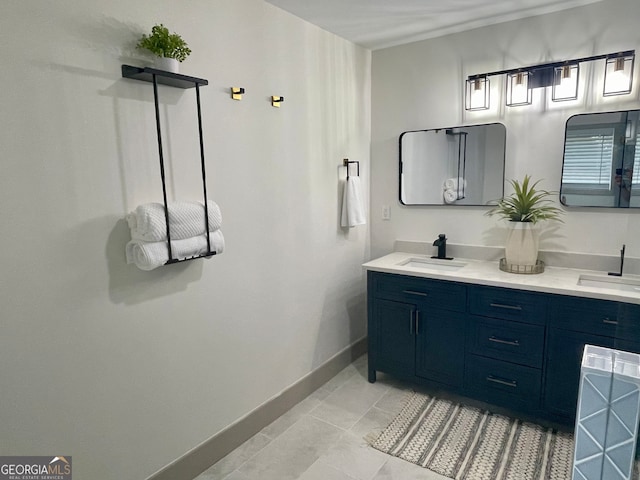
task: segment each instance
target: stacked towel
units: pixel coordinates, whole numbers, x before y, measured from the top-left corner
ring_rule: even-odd
[[[451,189],[447,189],[445,190],[444,191],[443,198],[445,203],[449,204],[454,203],[457,199],[458,201],[458,195],[456,191]]]
[[[166,240],[166,226],[164,205],[160,203],[150,203],[139,206],[125,218],[131,230],[132,239],[152,242]],[[171,240],[185,239],[205,233],[204,204],[197,202],[183,202],[170,202],[168,206]],[[220,228],[222,219],[220,208],[214,201],[207,201],[209,228],[210,233]]]
[[[150,203],[139,206],[126,217],[131,233],[132,240],[126,244],[126,257],[127,263],[132,264],[143,270],[151,270],[165,264],[169,259],[164,205],[159,203]],[[206,232],[204,204],[196,202],[173,202],[167,205],[169,219],[172,259],[183,259],[206,254],[210,251]],[[219,206],[213,201],[207,201],[209,236],[211,251],[220,254],[224,249],[224,238],[220,229],[222,217]]]
[[[443,185],[444,192],[443,197],[445,203],[449,204],[453,203],[458,200],[464,198],[463,191],[466,193],[467,181],[461,177],[455,178],[450,178],[445,181]]]
[[[165,264],[169,259],[167,241],[153,242],[147,242],[139,240],[132,240],[126,244],[126,259],[128,264],[134,264],[139,268],[146,271],[154,269]],[[171,241],[172,253],[172,257],[177,259],[188,258],[199,255],[206,254],[208,250],[207,237],[205,234],[194,237]],[[219,254],[223,252],[224,248],[224,238],[220,229],[210,233],[211,251]]]
[[[345,183],[342,208],[341,223],[341,227],[351,227],[366,224],[366,218],[362,198],[361,185],[359,176],[350,176]]]
[[[457,177],[459,178],[451,178],[447,179],[444,183],[444,190],[452,190],[457,191],[455,190],[466,188],[467,184],[466,180],[461,177]]]

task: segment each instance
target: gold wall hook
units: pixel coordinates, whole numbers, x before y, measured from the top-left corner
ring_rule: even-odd
[[[241,87],[231,87],[231,98],[235,100],[242,100],[242,94],[246,93],[245,92],[245,89]]]
[[[272,106],[275,107],[279,108],[281,102],[284,102],[284,97],[280,96],[272,96]]]

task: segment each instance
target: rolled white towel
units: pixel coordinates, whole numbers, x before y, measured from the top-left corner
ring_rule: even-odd
[[[167,240],[164,204],[158,203],[149,203],[138,206],[134,211],[127,215],[126,219],[131,230],[132,240],[141,240],[152,242]],[[180,201],[168,203],[170,230],[171,239],[176,240],[194,237],[205,233],[204,205],[199,202]],[[219,206],[213,201],[207,201],[208,212],[209,232],[215,231],[221,227],[222,216]]]
[[[461,177],[457,177],[459,178],[451,178],[447,179],[444,183],[444,190],[458,190],[459,186],[461,188],[466,188],[467,184],[466,180],[465,180]]]
[[[134,264],[139,268],[143,270],[151,270],[163,265],[169,260],[167,241],[153,242],[147,242],[139,240],[132,240],[126,244],[126,260],[128,264]],[[182,259],[204,254],[208,252],[207,236],[204,234],[198,236],[172,241],[171,240],[172,256],[175,259]],[[210,233],[211,251],[219,254],[224,251],[224,237],[220,229]]]
[[[444,190],[443,198],[445,203],[450,204],[455,202],[458,198],[457,192],[455,190],[449,189],[445,189],[447,190]]]

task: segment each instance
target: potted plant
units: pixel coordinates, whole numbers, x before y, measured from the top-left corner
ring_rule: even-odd
[[[490,216],[496,215],[509,221],[509,231],[505,248],[505,256],[507,264],[519,266],[536,266],[538,251],[538,233],[535,226],[538,222],[545,220],[555,220],[562,221],[559,216],[564,212],[553,205],[553,201],[549,198],[554,194],[548,191],[536,188],[540,180],[532,183],[529,175],[525,175],[521,183],[517,180],[509,180],[514,192],[509,196],[502,199],[490,210],[486,214]]]
[[[191,51],[186,43],[181,36],[175,33],[170,33],[168,28],[161,24],[153,26],[150,35],[143,34],[137,44],[138,48],[148,50],[157,56],[155,66],[160,69],[174,72],[178,72],[178,62],[182,62],[190,55]]]

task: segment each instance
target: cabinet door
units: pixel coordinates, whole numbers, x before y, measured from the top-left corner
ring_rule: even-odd
[[[421,308],[419,304],[416,313],[416,375],[422,377],[455,387],[462,387],[464,372],[465,325],[466,314],[459,312],[455,312],[430,308]]]
[[[415,305],[379,299],[375,299],[373,303],[373,318],[372,326],[374,330],[368,334],[373,337],[371,357],[374,369],[401,376],[414,375],[415,359],[415,342],[414,325]]]
[[[547,356],[544,399],[545,409],[551,413],[562,416],[567,420],[573,421],[576,413],[581,363],[585,344],[613,348],[615,343],[613,338],[551,328],[548,332]]]

